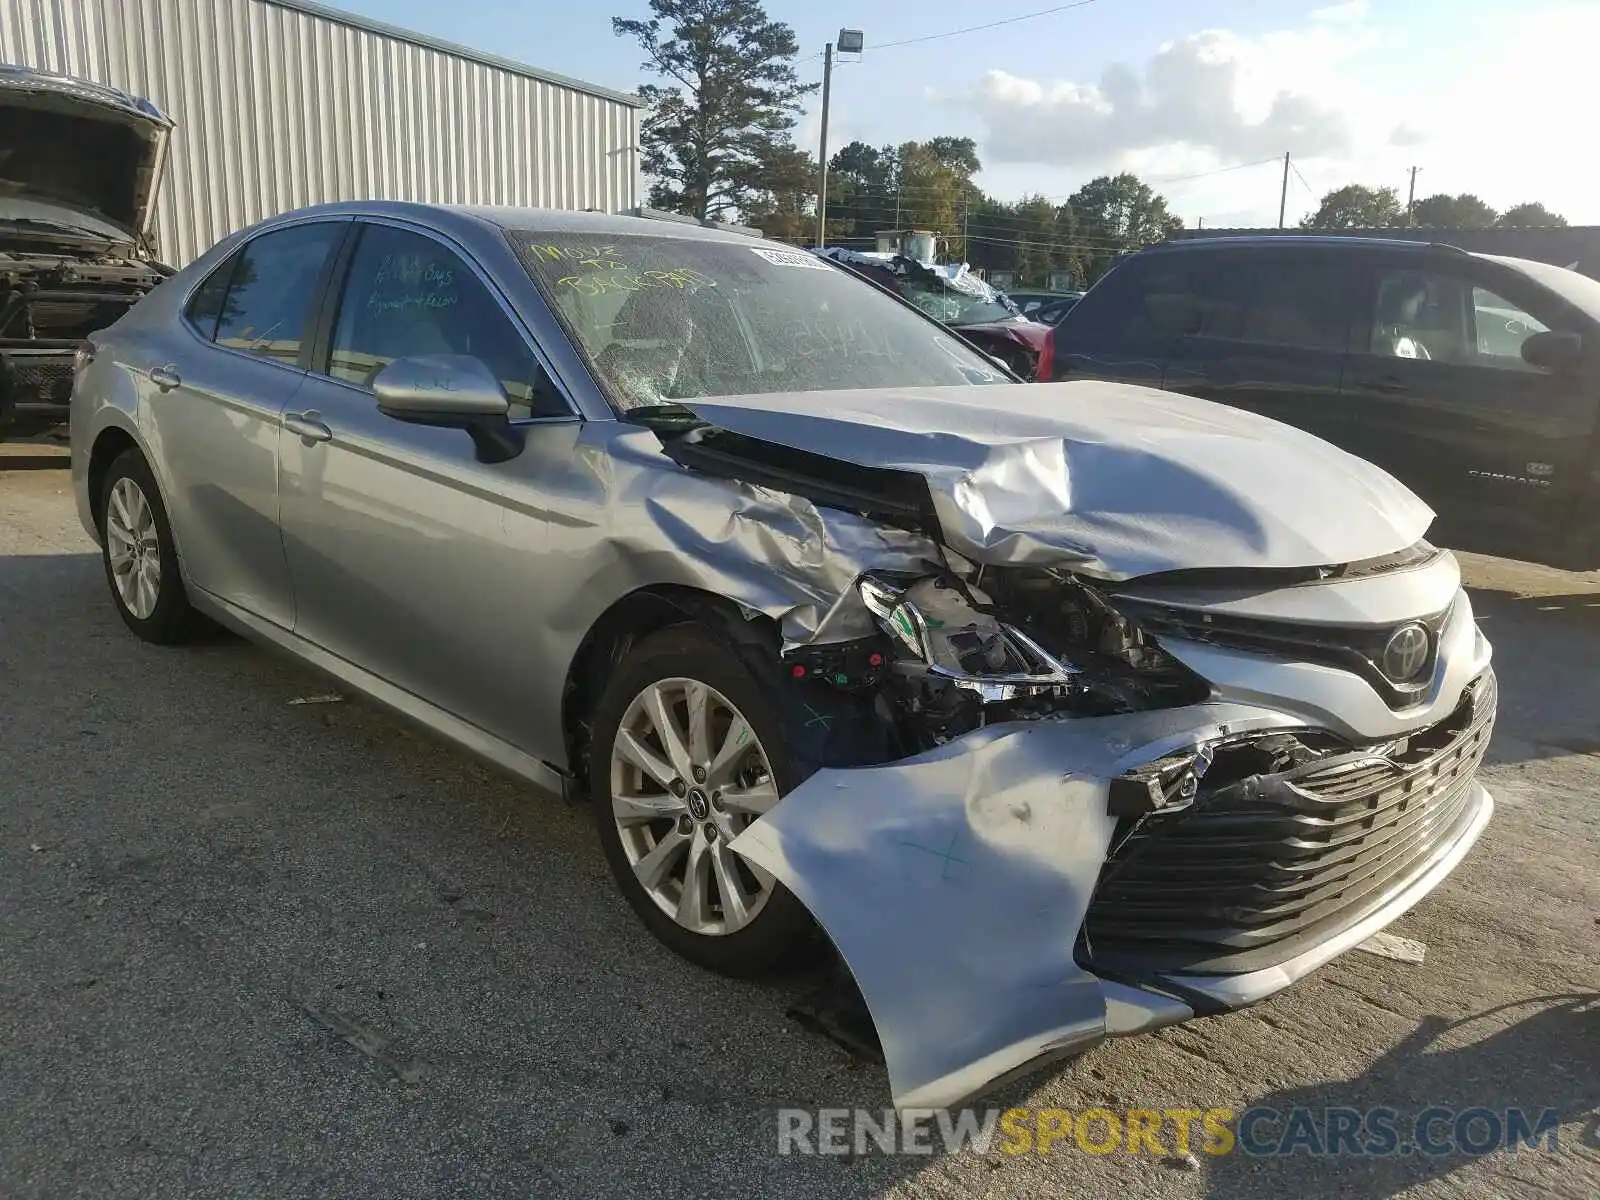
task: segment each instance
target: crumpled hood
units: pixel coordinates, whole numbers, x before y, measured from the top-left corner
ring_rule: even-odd
[[[173,121],[149,101],[84,79],[0,63],[0,217],[8,216],[18,195],[53,201],[103,217],[136,238],[147,234]]]
[[[1251,413],[1167,392],[1105,381],[773,394],[682,401],[682,405],[714,428],[866,468],[919,474],[926,480],[938,521],[950,548],[976,562],[994,565],[1057,565],[1111,580],[1176,569],[1258,567],[1303,568],[1359,561],[1401,551],[1423,538],[1433,511],[1402,484],[1377,467],[1300,430]]]

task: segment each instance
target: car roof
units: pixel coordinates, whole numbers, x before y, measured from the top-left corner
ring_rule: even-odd
[[[1454,255],[1471,255],[1469,251],[1447,243],[1419,241],[1412,239],[1347,236],[1332,234],[1256,234],[1171,239],[1145,248],[1141,253],[1192,252],[1223,249],[1252,249],[1270,247],[1302,248],[1309,247],[1354,247],[1385,252],[1408,253],[1433,253],[1442,252]]]
[[[555,233],[570,233],[607,237],[635,234],[687,240],[718,241],[748,245],[754,240],[750,235],[673,220],[587,211],[522,207],[461,206],[395,201],[346,201],[295,210],[281,215],[277,220],[310,216],[378,216],[449,225],[465,221],[504,230],[524,230]]]

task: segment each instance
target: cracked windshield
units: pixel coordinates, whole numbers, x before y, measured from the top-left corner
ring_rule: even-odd
[[[620,408],[648,407],[704,396],[1002,382],[1004,376],[982,356],[904,306],[816,256],[764,243],[739,244],[679,237],[621,236],[608,239],[534,232],[513,233],[512,244]]]

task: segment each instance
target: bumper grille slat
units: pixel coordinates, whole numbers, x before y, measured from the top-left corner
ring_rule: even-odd
[[[1228,784],[1180,812],[1152,818],[1129,834],[1109,857],[1086,918],[1083,952],[1092,963],[1111,969],[1231,973],[1274,965],[1361,918],[1388,894],[1419,874],[1468,827],[1476,808],[1473,780],[1492,733],[1496,696],[1492,673],[1476,680],[1451,718],[1410,738],[1410,749],[1392,758],[1346,757]]]

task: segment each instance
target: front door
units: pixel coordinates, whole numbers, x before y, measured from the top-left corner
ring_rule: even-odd
[[[1377,265],[1364,283],[1365,326],[1345,378],[1345,407],[1352,419],[1375,433],[1373,458],[1418,492],[1440,515],[1431,537],[1453,547],[1524,554],[1555,546],[1565,514],[1585,484],[1600,391],[1594,367],[1557,374],[1526,364],[1519,353],[1526,337],[1550,328],[1571,328],[1573,316],[1562,302],[1517,273],[1462,254],[1460,263]]]
[[[256,237],[221,265],[195,292],[185,312],[184,325],[154,341],[148,399],[155,459],[188,579],[195,587],[286,628],[293,623],[292,593],[280,535],[277,448],[280,416],[305,379],[302,361],[315,304],[334,250],[351,223],[323,221],[275,229]]]
[[[296,597],[296,634],[538,758],[562,760],[560,729],[533,729],[529,716],[549,683],[538,675],[547,617],[530,580],[561,565],[551,546],[551,513],[564,507],[551,491],[572,472],[580,425],[490,285],[456,250],[416,230],[377,223],[363,225],[333,317],[327,354],[296,397],[280,440],[284,543]],[[396,358],[434,353],[474,355],[491,367],[512,401],[512,418],[525,421],[526,448],[508,463],[480,463],[465,432],[405,423],[379,412],[371,385],[376,372]]]

